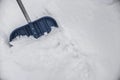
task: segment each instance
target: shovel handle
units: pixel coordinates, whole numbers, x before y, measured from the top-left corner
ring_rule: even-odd
[[[25,18],[28,23],[31,23],[31,20],[23,4],[21,0],[16,0],[23,14]]]

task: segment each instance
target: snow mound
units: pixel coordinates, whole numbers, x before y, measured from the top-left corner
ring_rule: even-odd
[[[53,29],[53,31],[49,34],[42,37],[38,39],[34,39],[33,37],[27,38],[29,37],[24,37],[14,40],[16,41],[11,42],[12,45],[14,45],[10,50],[11,52],[9,56],[9,61],[4,62],[3,65],[6,66],[6,67],[3,67],[4,75],[9,75],[7,78],[10,80],[16,80],[15,77],[13,76],[17,76],[21,75],[25,76],[17,80],[41,80],[39,79],[46,80],[74,80],[72,79],[79,80],[90,80],[91,74],[92,73],[91,68],[89,64],[86,59],[86,55],[83,54],[76,45],[76,43],[70,40],[70,38],[65,35],[64,30],[58,29]],[[10,64],[12,65],[8,67],[7,66],[7,65],[11,65]],[[10,73],[8,72],[12,72],[12,74]],[[13,69],[14,66],[14,71]],[[33,76],[30,75],[35,75]],[[7,67],[7,71],[6,68]],[[13,62],[15,63],[12,63]],[[13,74],[15,75],[12,75]]]

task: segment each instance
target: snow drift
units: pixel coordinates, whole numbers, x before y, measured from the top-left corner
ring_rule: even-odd
[[[44,15],[49,15],[55,17],[55,18],[59,24],[60,28],[58,29],[53,29],[51,33],[40,38],[36,40],[32,37],[28,38],[25,37],[19,38],[12,42],[13,46],[11,49],[8,45],[9,36],[12,30],[13,30],[17,27],[24,25],[26,22],[15,0],[1,0],[0,7],[0,15],[1,19],[0,24],[0,65],[0,71],[1,79],[10,80],[117,80],[119,77],[120,62],[119,61],[120,51],[119,46],[120,48],[120,26],[119,28],[120,22],[119,1],[115,0],[75,0],[77,1],[69,0],[50,0],[52,1],[44,0],[24,0],[23,2],[30,15],[32,20],[36,20]]]

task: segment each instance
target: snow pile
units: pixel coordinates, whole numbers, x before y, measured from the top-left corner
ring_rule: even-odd
[[[41,80],[39,79],[46,80],[57,80],[55,79],[62,80],[73,80],[73,79],[77,80],[81,79],[82,80],[86,80],[90,79],[92,71],[91,72],[91,68],[89,64],[86,60],[86,55],[82,53],[79,49],[79,47],[66,36],[63,29],[58,28],[60,29],[53,29],[53,31],[49,34],[42,37],[38,39],[37,40],[32,37],[28,38],[24,37],[22,37],[18,40],[16,40],[10,44],[14,45],[10,50],[12,53],[6,55],[9,56],[6,62],[4,60],[2,63],[3,66],[2,69],[3,76],[7,76],[6,75],[7,72],[8,77],[4,77],[6,78],[4,79],[13,80]],[[22,75],[24,77],[18,78],[18,76],[20,76]],[[32,75],[34,76],[31,76]]]
[[[51,0],[48,4],[48,0],[33,0],[35,1],[29,0],[25,0],[23,1],[30,15],[32,20],[34,20],[44,15],[49,15],[54,17],[57,21],[59,25],[59,29],[53,29],[51,33],[47,35],[45,35],[38,39],[34,39],[33,37],[23,37],[15,39],[12,43],[13,47],[9,47],[8,39],[10,32],[16,28],[16,26],[20,26],[26,23],[21,12],[20,12],[19,8],[17,4],[14,0],[8,1],[10,0],[5,0],[0,4],[1,13],[0,15],[1,19],[0,30],[1,28],[0,37],[0,75],[1,79],[10,80],[117,80],[119,75],[120,64],[119,60],[120,52],[119,48],[120,40],[119,34],[120,34],[119,22],[120,20],[119,4],[114,2],[118,0],[109,0],[111,1],[105,0],[75,0],[77,1],[69,0]]]

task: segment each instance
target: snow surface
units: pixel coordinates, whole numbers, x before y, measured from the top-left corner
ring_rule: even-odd
[[[32,37],[28,38],[26,36],[16,39],[12,42],[10,44],[15,45],[11,48],[10,48],[8,40],[9,40],[9,36],[12,30],[13,30],[19,26],[26,24],[24,17],[19,8],[15,0],[0,0],[0,74],[1,80],[119,80],[120,66],[120,38],[119,33],[120,35],[120,4],[118,0],[22,0],[30,16],[33,21],[43,16],[48,15],[54,17],[57,21],[59,25],[58,29],[54,28],[50,34],[43,36],[37,40]]]

